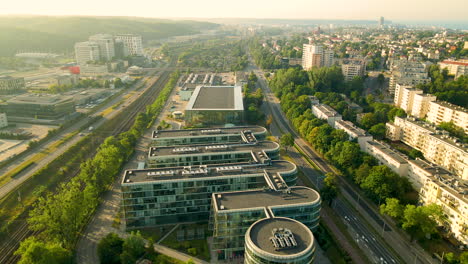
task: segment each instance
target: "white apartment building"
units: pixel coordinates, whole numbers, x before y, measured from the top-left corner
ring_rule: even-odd
[[[410,115],[414,116],[418,118],[424,118],[428,114],[430,106],[430,102],[436,101],[437,97],[433,95],[429,94],[415,94],[413,98],[412,109],[411,107]]]
[[[361,150],[364,151],[366,150],[366,142],[369,141],[373,140],[373,136],[369,134],[363,129],[356,127],[352,122],[343,120],[339,120],[335,122],[335,128],[344,130],[344,132],[348,134],[350,140],[358,139],[357,140]]]
[[[463,179],[468,179],[468,159],[467,146],[457,139],[449,137],[446,132],[439,129],[425,122],[417,120],[414,118],[405,118],[395,117],[395,123],[387,122],[387,137],[394,141],[399,140],[408,145],[422,152],[425,158],[429,161],[445,168]]]
[[[8,125],[8,123],[6,113],[0,113],[0,128],[7,127]]]
[[[97,34],[89,37],[89,41],[93,42],[98,44],[100,52],[100,58],[103,60],[111,61],[115,57],[115,53],[114,40],[113,36],[109,34]]]
[[[401,83],[397,83],[395,84],[394,95],[394,104],[399,107],[401,107],[401,103],[403,94],[403,89],[410,89],[414,87],[410,85],[404,85]]]
[[[342,120],[342,116],[332,108],[330,106],[323,104],[319,104],[315,105],[312,105],[312,113],[318,118],[324,120],[326,120],[328,124],[334,128],[335,128],[335,122],[341,120]]]
[[[429,110],[427,114],[427,120],[432,123],[438,125],[442,122],[453,122],[457,126],[462,128],[468,134],[468,113],[467,109],[459,106],[454,105],[444,101],[434,101],[429,103]]]
[[[376,140],[371,140],[366,142],[366,150],[365,152],[377,159],[380,163],[385,165],[400,176],[407,176],[408,168],[408,158],[401,153],[391,148],[387,145],[382,142],[374,141]]]
[[[449,74],[455,76],[455,79],[463,75],[468,74],[468,58],[464,60],[455,61],[451,60],[445,60],[441,62],[438,63],[441,69],[447,68]]]
[[[392,72],[390,79],[389,86],[389,94],[395,94],[396,84],[399,83],[400,85],[413,86],[421,83],[425,83],[430,81],[430,77],[429,77],[424,64],[416,61],[411,61],[402,60],[398,61],[394,61],[391,68]]]
[[[130,55],[143,55],[143,50],[142,39],[141,35],[127,34],[120,34],[115,36],[115,39],[123,42],[126,49]]]
[[[346,81],[351,81],[354,77],[359,76],[364,76],[366,68],[366,60],[364,59],[344,59],[343,61],[342,59],[341,69]]]
[[[304,44],[303,49],[302,66],[304,70],[308,70],[314,67],[320,68],[321,67],[331,67],[334,63],[334,52],[331,50],[324,50],[322,46],[309,44]]]
[[[437,176],[444,175],[449,175],[452,177],[456,177],[448,171],[439,166],[430,163],[424,160],[418,158],[415,160],[408,160],[408,178],[414,189],[419,192],[423,188],[427,181],[432,179]]]
[[[451,236],[455,238],[461,243],[467,245],[468,243],[468,200],[467,196],[468,192],[468,185],[467,181],[444,175],[437,175],[429,180],[427,180],[420,192],[420,201],[425,204],[435,203],[441,206],[448,219],[442,223],[441,223]]]
[[[100,48],[98,44],[94,42],[86,41],[88,42],[82,42],[76,43],[74,47],[75,49],[75,54],[76,62],[80,65],[84,65],[88,63],[86,62],[93,61],[98,61],[100,58]]]

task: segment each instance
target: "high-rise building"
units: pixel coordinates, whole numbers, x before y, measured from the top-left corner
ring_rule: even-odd
[[[106,60],[108,61],[112,60],[115,56],[114,39],[112,35],[108,34],[97,34],[89,37],[89,41],[91,41],[98,44],[99,46],[100,53],[100,57],[102,60]]]
[[[130,55],[143,55],[143,50],[142,39],[141,35],[127,34],[120,34],[115,36],[115,39],[123,42],[127,52]]]
[[[80,42],[75,44],[75,54],[76,62],[80,65],[84,65],[88,63],[86,62],[92,61],[96,61],[100,60],[100,48],[98,44],[95,42],[87,41],[85,42]]]
[[[384,25],[384,17],[380,17],[379,22],[379,27],[383,27]]]
[[[314,67],[331,67],[334,63],[334,54],[332,50],[324,50],[322,46],[309,44],[303,44],[303,48],[302,67],[306,70],[308,70]]]

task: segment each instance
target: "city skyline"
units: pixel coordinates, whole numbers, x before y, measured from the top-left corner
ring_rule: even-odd
[[[434,8],[436,2],[418,0],[409,2],[401,0],[384,3],[367,0],[356,0],[351,3],[341,0],[333,0],[325,2],[315,1],[294,0],[287,3],[276,1],[255,1],[239,0],[236,4],[226,8],[218,2],[213,0],[190,1],[157,3],[144,0],[136,0],[130,5],[108,0],[98,1],[84,0],[78,5],[74,5],[72,9],[67,2],[55,0],[46,0],[38,2],[26,0],[4,3],[0,11],[0,15],[62,15],[107,16],[131,16],[161,18],[256,18],[301,19],[336,19],[359,20],[378,20],[380,16],[396,21],[438,20],[455,21],[467,21],[465,10],[468,8],[466,1],[460,0],[453,1],[450,6],[445,5]],[[185,8],[180,8],[182,4]]]

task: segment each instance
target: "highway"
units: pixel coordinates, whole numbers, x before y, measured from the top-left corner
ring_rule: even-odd
[[[433,263],[433,259],[415,245],[398,236],[395,231],[390,228],[377,213],[372,210],[370,205],[363,201],[347,182],[339,177],[341,195],[335,199],[333,206],[334,212],[340,216],[357,243],[373,263],[402,263],[402,259],[405,260],[411,259],[411,263]],[[265,96],[265,99],[271,109],[274,120],[281,130],[289,132],[295,137],[295,144],[304,154],[324,172],[333,172],[332,168],[294,131],[281,110],[278,100],[270,90],[264,77],[264,73],[255,66],[250,66],[258,77],[259,83]],[[319,189],[322,185],[323,174],[313,169],[301,159],[295,159],[295,161],[300,167],[304,168],[309,167],[304,172]],[[389,250],[384,240],[392,246],[394,251]],[[400,256],[396,256],[394,252],[398,252]]]

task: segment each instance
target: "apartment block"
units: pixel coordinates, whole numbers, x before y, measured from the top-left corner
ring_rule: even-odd
[[[366,142],[369,141],[373,140],[373,139],[372,135],[371,135],[364,130],[355,126],[352,122],[343,120],[339,120],[335,122],[335,128],[337,129],[341,129],[349,135],[349,140],[353,140],[357,139],[358,144],[359,144],[361,150],[364,151],[366,150]]]
[[[312,105],[312,113],[318,118],[324,120],[326,120],[329,125],[333,127],[335,127],[335,122],[341,120],[342,120],[342,116],[331,107],[327,105],[323,104],[319,104],[315,105]]]
[[[392,73],[390,78],[389,87],[389,94],[395,94],[396,84],[398,83],[401,85],[410,86],[414,86],[418,84],[425,83],[430,81],[430,77],[429,77],[424,64],[417,61],[412,61],[400,60],[394,62],[391,68]]]
[[[425,182],[424,186],[420,192],[420,201],[425,204],[435,203],[441,206],[447,218],[442,224],[449,235],[457,239],[461,245],[468,245],[468,199],[466,195],[468,194],[468,182],[457,178],[445,175],[439,175]]]
[[[302,65],[303,69],[308,70],[314,67],[320,68],[321,67],[331,67],[334,63],[334,51],[325,49],[320,45],[304,44],[303,46],[303,50]]]
[[[455,76],[455,79],[459,78],[460,76],[468,74],[468,59],[456,61],[452,60],[445,60],[441,62],[438,63],[441,69],[445,69],[444,68],[448,69],[448,73],[451,75]]]
[[[300,186],[287,188],[278,188],[272,184],[269,189],[239,191],[235,192],[213,193],[212,198],[212,209],[210,217],[210,225],[213,230],[213,248],[218,256],[218,260],[226,260],[244,251],[244,247],[247,232],[252,225],[260,219],[282,217],[293,219],[300,222],[306,226],[308,231],[312,230],[312,233],[318,226],[321,207],[321,202],[320,195],[314,190],[307,187]],[[247,234],[248,239],[251,234]]]
[[[350,81],[355,77],[360,76],[360,77],[364,76],[364,75],[366,71],[366,60],[364,59],[343,59],[341,65],[342,72],[344,76],[346,81]]]
[[[87,41],[86,42],[82,42],[76,43],[74,47],[75,51],[75,56],[76,62],[80,65],[84,65],[88,63],[90,61],[99,61],[101,57],[99,45],[95,42]]]
[[[465,108],[451,104],[447,102],[441,101],[434,101],[429,103],[429,110],[427,114],[427,120],[432,123],[438,125],[442,122],[453,122],[457,126],[461,127],[468,134],[468,110]]]
[[[22,78],[18,78],[7,76],[1,76],[0,79],[0,94],[12,94],[24,92],[26,91],[25,79],[21,77]]]
[[[411,110],[409,114],[416,117],[417,118],[424,118],[429,113],[430,109],[430,103],[436,101],[437,97],[433,95],[429,94],[415,94],[413,98],[413,101]]]
[[[187,145],[214,144],[237,143],[246,143],[265,139],[267,134],[266,128],[258,126],[237,126],[233,127],[229,127],[193,129],[175,130],[157,130],[152,132],[152,146],[164,146]]]
[[[125,49],[125,53],[126,53],[130,55],[143,55],[143,48],[142,39],[141,35],[127,34],[120,34],[115,36],[116,41],[123,42]]]
[[[401,153],[393,149],[385,143],[373,140],[366,142],[366,150],[365,152],[377,159],[380,163],[385,165],[400,176],[407,176],[408,168],[409,164],[408,163],[408,158]]]
[[[387,137],[392,140],[396,141],[399,140],[408,145],[422,152],[425,158],[429,161],[443,167],[453,173],[464,179],[468,179],[468,159],[467,146],[459,141],[458,139],[449,137],[447,133],[430,124],[411,117],[405,118],[395,117],[394,123],[387,123]]]

